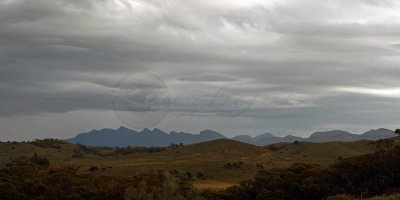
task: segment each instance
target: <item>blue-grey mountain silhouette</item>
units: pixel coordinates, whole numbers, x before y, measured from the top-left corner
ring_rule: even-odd
[[[79,133],[76,137],[66,140],[69,142],[74,143],[78,143],[91,146],[119,146],[117,147],[126,146],[143,146],[147,147],[154,146],[168,146],[172,144],[172,143],[177,144],[181,143],[186,144],[196,143],[201,142],[218,139],[226,138],[221,134],[215,131],[207,130],[202,131],[198,134],[193,134],[182,132],[173,132],[167,133],[161,130],[156,128],[152,130],[146,128],[139,132],[134,130],[129,129],[125,127],[121,127],[115,130],[109,129],[93,130],[87,133]]]
[[[204,130],[197,134],[182,132],[178,132],[172,131],[168,133],[156,128],[152,130],[146,128],[139,132],[122,126],[116,130],[110,129],[93,130],[86,133],[79,133],[76,137],[66,140],[69,142],[74,143],[78,143],[91,146],[116,146],[120,147],[125,146],[143,146],[147,147],[154,146],[170,146],[172,143],[177,144],[189,144],[213,140],[226,138],[223,134],[210,130]],[[270,133],[264,133],[254,137],[247,135],[238,135],[230,139],[260,146],[281,142],[285,142],[304,141],[322,143],[320,142],[341,141],[353,141],[365,139],[368,140],[376,140],[388,138],[395,136],[394,131],[387,129],[381,128],[379,129],[374,129],[361,134],[353,134],[345,131],[337,130],[321,132],[316,132],[310,135],[310,137],[306,138],[290,135],[282,137],[275,136]]]

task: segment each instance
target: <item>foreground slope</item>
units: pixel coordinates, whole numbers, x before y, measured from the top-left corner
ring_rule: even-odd
[[[332,163],[340,157],[344,158],[373,152],[374,145],[370,141],[364,140],[353,142],[339,142],[317,143],[306,142],[286,143],[278,143],[262,147],[227,139],[216,140],[181,146],[177,145],[166,148],[162,148],[152,152],[148,151],[130,152],[121,154],[121,149],[109,148],[93,148],[67,143],[59,140],[47,142],[54,145],[41,145],[41,143],[22,143],[14,142],[0,143],[0,165],[4,166],[8,162],[10,157],[25,156],[29,157],[36,153],[41,156],[47,157],[53,164],[79,166],[80,172],[86,172],[93,167],[105,170],[100,173],[125,177],[131,177],[143,173],[154,173],[160,170],[174,170],[191,174],[194,178],[196,187],[225,187],[253,177],[258,170],[262,168],[287,167],[296,162],[311,163],[317,163],[326,166]]]

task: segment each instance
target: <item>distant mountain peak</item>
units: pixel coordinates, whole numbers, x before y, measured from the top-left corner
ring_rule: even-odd
[[[217,132],[212,130],[206,129],[202,131],[198,134],[221,134]]]
[[[315,137],[326,136],[331,135],[329,136],[338,135],[350,135],[352,134],[346,131],[338,130],[332,130],[330,131],[321,131],[315,132],[312,134],[311,134],[310,138]]]
[[[262,134],[261,134],[255,137],[255,139],[269,138],[273,138],[277,136],[275,136],[271,133],[267,132]]]
[[[365,133],[369,133],[373,132],[378,133],[393,132],[394,131],[389,129],[383,128],[380,128],[376,129],[372,129],[364,133],[365,135]]]
[[[116,131],[132,131],[132,129],[130,129],[124,126],[120,126],[117,130],[116,128]]]
[[[392,130],[387,129],[383,128],[378,128],[380,129],[372,129],[360,135],[361,138],[364,139],[370,139],[375,140],[384,139],[390,137],[394,137],[395,135],[394,131]]]
[[[249,135],[238,135],[232,138],[243,139],[253,139],[253,137]]]
[[[284,139],[289,140],[304,140],[304,138],[296,136],[291,135],[287,135],[283,137]]]
[[[141,131],[139,132],[141,133],[147,133],[152,132],[149,128],[145,128]]]
[[[199,133],[200,137],[207,138],[221,139],[226,138],[225,136],[218,132],[212,130],[206,129],[204,130]]]
[[[108,128],[102,128],[104,129],[96,130],[96,129],[93,131],[116,131],[114,129]]]
[[[162,129],[154,128],[152,131],[152,133],[159,134],[167,134],[167,133],[161,130]]]

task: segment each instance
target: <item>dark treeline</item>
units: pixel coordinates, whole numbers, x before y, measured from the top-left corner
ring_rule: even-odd
[[[286,169],[279,168],[259,171],[257,175],[251,180],[241,182],[239,186],[234,186],[222,192],[211,192],[205,195],[209,199],[238,200],[274,200],[278,199],[293,200],[318,200],[333,196],[340,194],[349,194],[356,198],[367,197],[388,193],[398,192],[400,185],[400,146],[395,146],[394,140],[380,140],[375,143],[375,153],[344,159],[338,160],[327,168],[323,168],[315,164],[303,164],[297,163]]]
[[[102,156],[109,156],[124,155],[140,153],[153,153],[163,151],[169,149],[165,147],[133,147],[129,146],[125,147],[92,147],[79,144],[77,144],[77,148],[74,151],[74,157],[81,157],[85,154],[90,154]]]
[[[92,146],[88,146],[80,144],[76,144],[77,148],[75,149],[75,153],[80,152],[90,154],[106,156],[107,155],[111,156],[114,155],[123,155],[139,153],[151,153],[163,151],[169,148],[174,148],[178,147],[183,146],[182,142],[181,144],[173,144],[169,147],[135,147],[131,146],[121,147],[112,147],[102,146],[96,147]],[[69,144],[69,143],[63,140],[49,138],[47,139],[40,139],[42,140],[37,139],[33,141],[23,142],[30,144],[43,148],[48,148],[61,149],[62,145]],[[18,142],[12,142],[16,144]],[[108,153],[101,153],[106,152]]]
[[[32,141],[26,143],[28,143],[39,147],[46,148],[51,148],[60,149],[62,144],[66,144],[68,143],[62,140],[54,139],[48,139],[38,140],[39,139]]]

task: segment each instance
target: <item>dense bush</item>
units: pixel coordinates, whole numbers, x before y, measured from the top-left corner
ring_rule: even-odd
[[[191,199],[201,199],[199,192],[193,188],[184,174],[173,175],[167,172],[160,171],[156,174],[152,174],[136,176],[132,179],[121,178],[109,176],[105,176],[100,173],[78,173],[79,169],[75,167],[59,166],[52,166],[47,159],[41,157],[35,154],[32,158],[23,157],[12,159],[5,169],[0,170],[0,199],[4,200],[45,199],[110,199],[114,200],[123,199],[148,200],[164,199],[168,200]]]
[[[238,169],[243,167],[244,163],[241,161],[237,162],[229,162],[224,164],[224,168],[227,169]]]
[[[66,142],[62,140],[52,139],[44,139],[42,140],[37,140],[29,142],[28,143],[39,147],[46,148],[51,148],[60,149],[62,144],[67,144]]]
[[[348,194],[355,197],[369,197],[385,193],[389,190],[400,187],[400,146],[395,146],[392,140],[381,140],[375,143],[375,153],[371,154],[338,160],[327,168],[323,168],[318,165],[294,163],[291,167],[283,169],[279,168],[267,170],[260,170],[256,176],[251,180],[241,182],[239,186],[234,186],[223,192],[217,192],[209,198],[236,200],[256,199],[273,199],[314,200],[325,199],[340,194]],[[340,199],[340,195],[334,198]]]

